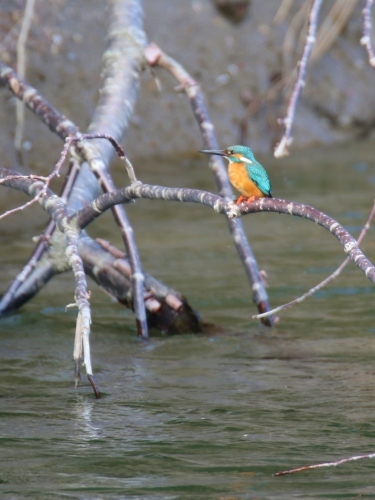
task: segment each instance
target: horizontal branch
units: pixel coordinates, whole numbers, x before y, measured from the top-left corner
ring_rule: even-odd
[[[213,209],[217,212],[232,218],[247,214],[261,212],[271,212],[282,213],[304,218],[322,226],[333,234],[343,246],[346,253],[374,284],[375,282],[375,268],[359,248],[356,240],[335,220],[329,216],[310,206],[285,200],[271,198],[261,198],[249,204],[243,203],[238,206],[233,201],[228,201],[217,195],[204,191],[192,189],[175,188],[143,184],[139,182],[132,185],[101,196],[75,214],[72,218],[77,219],[78,226],[82,229],[101,214],[116,204],[129,202],[134,199],[140,198],[155,199],[161,199],[168,201],[186,202],[202,204]]]
[[[356,240],[335,220],[331,217],[310,206],[286,200],[271,198],[261,198],[249,204],[245,203],[238,205],[215,194],[205,191],[193,189],[165,187],[161,186],[144,184],[138,182],[126,187],[109,193],[105,193],[73,215],[68,218],[67,224],[71,227],[76,227],[80,231],[107,210],[118,204],[127,203],[135,199],[141,198],[202,204],[213,209],[218,213],[226,215],[229,219],[252,213],[265,212],[271,212],[282,213],[304,218],[322,226],[333,234],[343,246],[346,253],[371,281],[375,284],[375,268],[360,249]],[[6,177],[17,177],[6,181],[2,184],[22,191],[35,197],[45,187],[41,181],[28,178],[21,179],[19,173],[5,169],[0,169],[0,179]],[[38,201],[50,215],[56,218],[56,214],[51,214],[51,199],[58,201],[60,198],[47,189],[45,194]],[[62,208],[65,204],[61,202]]]

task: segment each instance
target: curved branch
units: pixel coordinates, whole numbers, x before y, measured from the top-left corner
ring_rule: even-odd
[[[307,219],[323,227],[332,233],[344,247],[344,251],[350,258],[364,273],[369,280],[375,283],[375,267],[360,249],[356,240],[336,220],[324,213],[310,206],[286,200],[272,198],[260,198],[249,204],[245,203],[238,205],[210,192],[194,189],[168,187],[144,184],[137,182],[130,186],[102,195],[70,217],[63,221],[69,227],[77,227],[80,231],[107,210],[120,203],[127,203],[135,199],[141,198],[202,204],[231,219],[252,213],[265,212],[283,213]],[[11,177],[2,184],[9,186],[34,196],[45,187],[41,181],[36,181],[27,177],[23,178],[16,172],[5,169],[0,169],[0,177]],[[46,193],[38,200],[43,207],[56,221],[59,227],[61,223],[57,214],[51,208],[51,200],[60,200],[60,204],[65,207],[62,201],[47,188]]]
[[[282,213],[305,218],[329,230],[339,241],[344,247],[345,252],[373,283],[375,283],[375,268],[359,248],[356,240],[335,220],[329,216],[310,206],[299,203],[273,198],[261,198],[249,204],[243,203],[237,206],[233,201],[228,201],[217,195],[205,191],[193,189],[174,188],[137,183],[133,185],[101,196],[75,214],[71,219],[75,221],[81,229],[85,227],[102,213],[118,203],[126,203],[133,199],[143,198],[203,204],[230,218],[235,218],[247,214],[261,212],[271,212]]]
[[[369,453],[369,454],[353,456],[337,460],[338,461],[328,462],[322,463],[304,466],[293,469],[281,471],[273,474],[278,477],[300,472],[321,468],[328,467],[335,467],[349,462],[356,461],[364,459],[371,459],[375,458],[375,453]]]
[[[260,317],[264,317],[270,314],[275,314],[283,310],[291,307],[295,305],[300,303],[320,290],[324,287],[331,281],[337,277],[349,263],[351,259],[348,256],[335,271],[318,284],[306,292],[302,295],[291,301],[285,304],[279,306],[267,312],[260,315],[253,315],[252,318],[255,319],[259,319]],[[373,206],[367,221],[360,234],[357,240],[357,244],[360,245],[370,227],[371,222],[375,215],[375,199]]]

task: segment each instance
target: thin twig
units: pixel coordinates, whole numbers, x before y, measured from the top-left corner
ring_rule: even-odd
[[[253,319],[259,319],[266,316],[270,314],[275,314],[285,309],[302,302],[307,298],[311,296],[324,287],[331,281],[337,277],[348,264],[350,262],[350,258],[348,256],[342,263],[333,273],[317,285],[306,292],[306,293],[290,302],[277,307],[272,310],[262,314],[252,316]],[[362,230],[357,240],[358,246],[362,242],[370,226],[372,220],[375,215],[375,199],[373,206],[367,221]]]
[[[66,138],[64,147],[61,153],[60,158],[58,162],[55,167],[54,171],[49,177],[57,175],[61,167],[64,162],[69,150],[70,146],[74,143],[79,142],[84,140],[101,139],[106,139],[111,143],[120,159],[124,160],[129,179],[132,184],[139,182],[136,177],[134,169],[131,163],[120,144],[111,136],[107,134],[96,133],[84,134],[79,133],[79,134],[72,136]]]
[[[316,34],[319,12],[322,0],[314,0],[309,16],[309,23],[305,46],[302,57],[299,63],[298,74],[294,89],[290,99],[286,116],[284,119],[280,119],[279,122],[285,126],[284,134],[280,142],[277,146],[274,152],[275,157],[280,157],[288,155],[288,149],[291,144],[293,139],[291,135],[291,131],[298,100],[305,83],[305,77],[307,66],[312,49],[316,39]]]
[[[22,177],[34,180],[39,180],[43,182],[44,186],[43,190],[36,195],[35,198],[20,206],[13,209],[7,211],[0,215],[0,220],[19,211],[26,209],[34,203],[39,200],[39,198],[45,194],[48,187],[53,178],[59,175],[60,170],[66,158],[69,149],[72,143],[81,140],[81,134],[77,134],[76,136],[72,137],[68,137],[66,141],[59,160],[55,166],[54,170],[47,176],[40,176],[31,174],[27,176],[13,176],[13,178]],[[10,179],[5,178],[0,180],[0,183],[4,183],[5,181]],[[88,137],[89,139],[95,137]],[[127,160],[126,156],[124,159]]]
[[[304,471],[310,470],[327,467],[338,466],[346,463],[363,459],[370,459],[375,458],[375,453],[368,454],[350,457],[342,459],[336,461],[323,463],[305,466],[293,469],[283,471],[275,473],[274,476],[278,476],[277,477]]]
[[[20,32],[17,43],[17,73],[20,78],[25,78],[26,58],[26,43],[33,15],[35,0],[26,0],[25,12],[23,18]],[[25,109],[23,101],[16,101],[16,114],[17,122],[14,143],[16,150],[21,150],[24,127],[24,113]]]
[[[17,212],[24,210],[28,208],[36,202],[37,202],[42,195],[42,193],[38,193],[33,199],[25,203],[24,204],[13,209],[11,209],[5,212],[0,215],[0,220]]]
[[[366,0],[365,8],[363,10],[363,36],[361,39],[361,44],[365,46],[368,56],[369,64],[375,69],[375,55],[371,40],[372,26],[372,14],[373,0]]]

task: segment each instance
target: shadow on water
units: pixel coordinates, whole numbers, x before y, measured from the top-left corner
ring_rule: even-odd
[[[140,498],[144,499],[345,498],[375,495],[375,485],[368,478],[374,463],[365,461],[283,478],[272,477],[275,471],[374,451],[375,426],[373,416],[374,359],[373,287],[352,264],[341,277],[313,298],[283,314],[277,327],[269,331],[250,318],[254,311],[249,288],[227,232],[225,220],[207,209],[160,202],[138,201],[129,208],[145,269],[185,294],[206,320],[220,327],[215,335],[171,337],[156,335],[146,344],[137,340],[132,313],[121,308],[91,284],[93,311],[92,350],[94,366],[104,397],[96,402],[87,383],[74,390],[72,367],[74,312],[64,313],[64,306],[73,300],[73,279],[69,274],[54,279],[41,294],[19,312],[0,321],[0,486],[1,498]],[[364,143],[337,149],[325,149],[293,156],[281,163],[265,158],[276,196],[306,202],[332,215],[357,235],[373,204],[372,145]],[[336,239],[312,223],[273,214],[261,214],[243,219],[260,265],[268,274],[270,301],[274,305],[289,301],[320,281],[342,261],[344,254]],[[2,290],[31,251],[30,239],[43,228],[36,210],[2,222],[0,255]],[[201,161],[187,161],[179,165],[143,165],[139,175],[145,182],[215,189],[209,172]],[[109,215],[93,226],[91,232],[122,246]],[[374,260],[374,231],[370,231],[363,248],[370,259]],[[29,219],[18,241],[13,240],[25,217]],[[124,173],[119,169],[116,183],[124,182]]]

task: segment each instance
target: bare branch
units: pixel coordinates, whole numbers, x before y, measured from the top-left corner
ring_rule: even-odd
[[[351,260],[348,256],[343,262],[333,273],[317,285],[306,292],[306,293],[290,302],[275,308],[272,310],[267,312],[260,315],[253,315],[252,318],[255,319],[259,319],[260,317],[264,317],[270,314],[275,314],[285,309],[302,302],[307,298],[311,296],[324,287],[331,281],[337,277],[348,264]],[[373,206],[367,221],[360,234],[357,240],[357,244],[360,245],[366,234],[370,226],[372,220],[375,215],[375,199]]]
[[[193,189],[174,188],[141,184],[135,184],[101,196],[72,216],[71,220],[82,229],[107,210],[117,203],[126,203],[133,199],[142,198],[203,204],[228,217],[233,218],[252,213],[263,212],[276,212],[301,217],[314,222],[328,230],[336,237],[343,246],[345,252],[373,283],[375,283],[375,268],[359,248],[357,242],[339,223],[329,216],[308,205],[274,198],[261,198],[249,204],[243,203],[237,206],[233,201],[228,201],[215,194],[204,191]]]
[[[361,39],[361,44],[365,46],[368,56],[369,64],[375,69],[375,55],[371,40],[372,26],[372,18],[371,13],[372,15],[373,0],[366,0],[365,8],[363,10],[363,35]]]
[[[111,143],[120,159],[124,160],[129,178],[131,183],[139,182],[136,177],[134,169],[131,163],[120,144],[111,136],[107,134],[96,133],[86,134],[82,134],[80,133],[74,136],[70,136],[66,138],[64,147],[61,154],[58,162],[55,167],[54,171],[46,180],[50,177],[57,175],[68,153],[69,149],[73,143],[75,143],[86,140],[99,139],[106,139]],[[84,146],[82,149],[84,150]]]
[[[210,192],[194,189],[176,188],[136,183],[130,186],[104,194],[83,208],[73,215],[66,218],[66,211],[64,203],[48,189],[39,201],[42,206],[56,222],[62,231],[72,228],[77,228],[81,230],[107,210],[120,203],[126,203],[136,198],[157,199],[162,199],[166,201],[175,201],[201,204],[210,207],[217,212],[225,215],[229,218],[234,218],[251,213],[266,212],[282,213],[305,218],[323,227],[331,232],[343,246],[345,252],[373,283],[375,283],[375,268],[359,248],[357,242],[339,223],[329,216],[310,206],[299,203],[273,198],[260,198],[248,204],[244,202],[238,205]],[[0,178],[13,176],[18,178],[12,178],[3,184],[19,190],[33,197],[40,191],[44,189],[44,185],[39,181],[27,178],[23,178],[16,172],[5,169],[0,169]],[[59,211],[65,215],[62,220]]]
[[[284,119],[280,119],[279,122],[285,126],[284,134],[281,139],[274,152],[275,157],[282,157],[288,155],[288,151],[293,139],[291,135],[291,131],[298,100],[305,83],[305,77],[307,66],[312,49],[316,39],[316,34],[319,12],[322,0],[314,0],[309,15],[309,23],[305,46],[302,57],[299,63],[297,79],[289,103],[286,117]]]
[[[77,127],[69,120],[65,116],[61,114],[54,108],[31,86],[18,77],[14,70],[0,61],[0,82],[4,84],[16,97],[24,102],[26,106],[38,116],[51,130],[64,139],[70,135],[76,135],[78,131]]]
[[[136,89],[133,79],[130,88],[129,77],[125,75],[127,66],[123,64],[122,59],[132,49],[124,44],[123,36],[130,37],[132,42],[140,43],[137,47],[139,58],[143,55],[141,40],[143,32],[131,33],[133,28],[128,17],[141,15],[133,2],[134,12],[126,2],[120,5],[115,2],[113,17],[113,47],[109,50],[111,54],[106,69],[107,81],[101,94],[101,101],[98,107],[101,113],[97,114],[91,126],[93,131],[98,124],[109,119],[109,113],[123,101],[122,93],[125,89],[134,101],[133,103],[127,96],[128,113],[134,105]],[[6,86],[47,124],[51,130],[64,139],[70,136],[78,136],[79,132],[77,127],[54,109],[36,90],[19,79],[12,69],[0,62],[0,79]],[[143,283],[144,279],[133,231],[122,206],[117,206],[113,208],[114,217],[120,228],[124,243],[133,272],[133,298],[138,334],[143,337],[148,338],[148,332],[145,309],[143,298]],[[89,146],[82,143],[79,150],[82,154],[81,161],[87,161],[93,173],[97,176],[104,191],[110,191],[115,188],[108,171],[105,159],[109,162],[112,156],[106,147],[102,151],[94,146]],[[114,128],[113,132],[116,137],[120,137],[130,115],[125,113],[116,122],[113,113],[110,118],[110,123]],[[69,148],[69,144],[65,144],[62,157],[49,177],[50,180],[57,175]],[[132,181],[136,180],[129,160],[124,157],[129,175]],[[120,26],[125,18],[129,23],[129,33],[125,34]],[[40,243],[34,254],[39,257],[43,252],[45,246]],[[113,94],[114,81],[118,81],[120,94]],[[8,302],[11,297],[8,290],[5,298]],[[26,265],[27,270],[32,271],[33,267]],[[108,121],[106,129],[112,130]],[[111,135],[112,144],[117,142]],[[11,287],[13,290],[16,283],[12,283]],[[119,59],[113,57],[113,53],[117,55]],[[17,285],[21,281],[16,278]],[[135,63],[131,60],[129,64]]]
[[[274,476],[278,476],[277,477],[295,473],[310,470],[327,467],[337,466],[346,463],[363,459],[370,459],[375,458],[375,452],[370,454],[361,455],[357,456],[354,456],[338,460],[339,461],[328,462],[324,463],[305,466],[294,469],[288,470],[283,471],[275,473]]]

